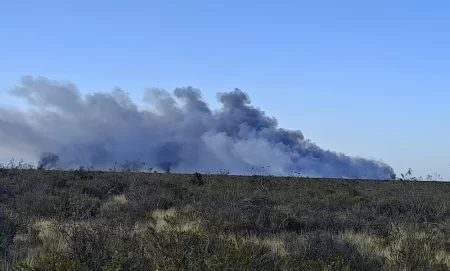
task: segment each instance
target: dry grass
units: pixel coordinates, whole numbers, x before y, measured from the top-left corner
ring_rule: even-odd
[[[245,242],[250,242],[253,244],[263,246],[269,249],[273,253],[282,256],[286,256],[288,253],[286,249],[285,241],[282,237],[275,235],[271,235],[262,237],[258,237],[253,235],[252,236],[244,237],[239,237]],[[231,237],[230,236],[230,240],[236,241],[238,238],[235,236]]]
[[[419,254],[431,255],[428,261],[428,265],[440,264],[450,270],[450,252],[434,247],[430,240],[430,235],[429,233],[408,227],[398,227],[394,230],[395,234],[395,238],[386,245],[381,238],[365,233],[356,233],[352,231],[348,231],[340,233],[339,237],[348,242],[357,246],[361,253],[368,256],[373,255],[384,258],[389,263],[398,263],[403,261],[402,257],[404,257],[405,249],[409,249],[410,243],[411,241],[419,243],[419,247],[413,247],[417,250],[411,253],[418,252],[417,249],[421,249]],[[406,263],[402,263],[405,265],[400,269],[405,270],[409,270],[410,266]],[[395,266],[391,265],[394,270]]]
[[[37,171],[3,171],[0,177],[0,203],[4,212],[0,214],[0,248],[7,248],[8,253],[0,261],[0,269],[8,271],[21,264],[29,271],[47,270],[51,271],[70,270],[70,266],[85,270],[111,271],[116,270],[142,270],[149,266],[154,270],[390,270],[450,270],[450,234],[447,229],[450,224],[450,185],[442,183],[422,183],[299,179],[256,176],[246,177],[217,175],[205,176],[201,182],[191,181],[200,175],[189,175],[77,172]]]
[[[111,201],[119,204],[126,204],[128,202],[127,198],[125,194],[119,194],[121,195],[116,195],[111,198]]]
[[[357,233],[353,231],[347,231],[339,233],[339,238],[356,246],[361,253],[365,255],[376,255],[380,257],[386,257],[386,251],[383,247],[382,240],[376,236],[366,233]]]
[[[160,232],[164,230],[168,230],[172,228],[167,221],[168,218],[172,218],[176,216],[176,212],[175,208],[171,208],[167,210],[160,210],[160,209],[153,211],[151,215],[155,222],[152,225],[154,229],[158,232]]]

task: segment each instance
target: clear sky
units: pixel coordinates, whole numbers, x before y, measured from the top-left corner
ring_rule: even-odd
[[[171,90],[176,87],[190,85],[201,89],[206,100],[215,107],[215,92],[240,88],[249,94],[253,102],[269,115],[277,117],[281,127],[299,129],[308,137],[322,147],[352,155],[381,159],[393,166],[397,173],[406,172],[410,166],[416,175],[439,173],[450,180],[450,1],[444,1],[249,1],[131,1],[80,0],[76,1],[15,1],[2,1],[0,8],[0,89],[5,90],[17,83],[21,75],[40,75],[56,80],[71,80],[84,92],[108,91],[117,86],[124,88],[139,102],[145,87],[159,87]],[[11,104],[17,102],[1,94],[0,104]]]

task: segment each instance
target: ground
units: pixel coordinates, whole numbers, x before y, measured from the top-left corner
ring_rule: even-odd
[[[150,173],[34,170],[0,169],[0,270],[226,270],[450,270],[450,183],[436,182],[348,180],[259,176],[232,176],[225,174],[196,174],[190,175]]]

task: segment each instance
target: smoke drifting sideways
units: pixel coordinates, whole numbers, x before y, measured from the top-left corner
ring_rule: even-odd
[[[203,101],[200,90],[190,87],[176,88],[172,94],[165,90],[156,88],[146,89],[144,93],[143,106],[138,107],[124,90],[116,88],[109,92],[82,94],[75,85],[69,82],[51,80],[44,77],[25,76],[21,78],[20,83],[8,91],[10,95],[23,99],[27,106],[23,109],[16,108],[12,109],[0,108],[0,147],[10,152],[24,153],[39,160],[39,168],[77,169],[82,166],[91,166],[96,169],[103,170],[126,161],[141,162],[161,171],[185,173],[226,170],[233,174],[255,174],[255,168],[265,168],[264,172],[274,175],[291,175],[296,174],[313,177],[389,179],[394,172],[392,168],[383,162],[350,156],[323,149],[304,137],[302,132],[279,128],[276,118],[269,117],[258,108],[252,106],[248,95],[239,89],[216,94],[222,107],[214,111]]]

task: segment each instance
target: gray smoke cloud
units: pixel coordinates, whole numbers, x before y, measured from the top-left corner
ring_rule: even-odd
[[[0,148],[21,153],[40,151],[39,167],[69,169],[84,166],[92,166],[97,169],[105,169],[125,161],[140,161],[159,169],[172,172],[217,171],[224,168],[235,174],[254,174],[254,167],[266,167],[267,173],[278,175],[290,175],[296,172],[307,176],[357,178],[388,179],[394,172],[390,166],[378,161],[353,157],[323,149],[304,137],[301,131],[295,131],[279,128],[276,119],[265,115],[263,111],[251,105],[249,96],[239,89],[217,94],[217,99],[222,105],[220,109],[214,111],[204,102],[200,91],[192,87],[176,88],[172,94],[162,89],[146,89],[144,95],[145,106],[138,107],[124,90],[117,88],[108,93],[100,92],[83,95],[73,83],[56,81],[42,77],[25,76],[9,93],[26,101],[27,109],[0,109]]]

